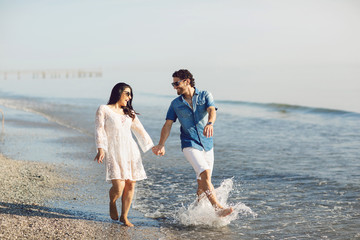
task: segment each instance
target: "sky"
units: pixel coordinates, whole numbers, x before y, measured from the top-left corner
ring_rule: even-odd
[[[104,73],[104,86],[121,81],[129,82],[138,92],[150,92],[158,94],[176,94],[170,84],[172,80],[171,76],[174,71],[185,68],[193,73],[198,88],[208,90],[213,93],[215,99],[274,103],[282,103],[360,111],[360,1],[356,0],[176,0],[89,0],[85,1],[75,0],[50,1],[32,0],[0,0],[0,71],[24,69],[60,69],[69,68],[102,69]]]

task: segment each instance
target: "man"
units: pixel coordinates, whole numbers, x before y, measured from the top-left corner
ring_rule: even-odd
[[[214,188],[211,182],[211,176],[214,162],[213,141],[213,125],[216,119],[216,109],[212,94],[206,91],[201,91],[195,88],[195,80],[190,72],[186,69],[182,69],[173,73],[173,83],[171,83],[179,96],[172,101],[167,113],[166,121],[161,131],[161,135],[158,145],[153,147],[153,153],[162,157],[165,153],[165,143],[170,133],[173,124],[178,118],[181,125],[180,131],[181,145],[185,158],[190,162],[196,173],[198,185],[197,195],[200,201],[200,196],[206,195],[210,202],[214,207],[218,215],[222,217],[229,215],[234,210],[231,208],[223,208],[218,201],[215,195]]]

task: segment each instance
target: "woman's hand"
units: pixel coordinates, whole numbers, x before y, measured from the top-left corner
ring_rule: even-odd
[[[105,156],[105,152],[102,148],[98,148],[98,152],[95,158],[94,157],[94,161],[97,161],[99,163],[103,163],[103,160]]]

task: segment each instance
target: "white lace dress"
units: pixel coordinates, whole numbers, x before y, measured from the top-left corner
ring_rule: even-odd
[[[136,181],[146,179],[146,174],[143,165],[139,148],[131,134],[132,131],[144,153],[154,146],[153,142],[136,115],[134,120],[127,115],[123,115],[115,112],[106,105],[101,105],[96,112],[96,119],[95,121],[96,131],[95,135],[97,148],[102,148],[105,150],[106,180],[109,182],[114,179],[131,180]]]

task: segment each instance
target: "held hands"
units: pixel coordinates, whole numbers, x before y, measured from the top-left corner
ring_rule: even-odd
[[[155,155],[159,156],[163,156],[165,153],[165,149],[164,145],[157,145],[153,147],[152,150]]]
[[[105,156],[105,153],[103,149],[101,147],[100,149],[99,147],[98,152],[95,158],[94,157],[94,161],[97,161],[99,163],[103,163],[103,160]]]
[[[208,138],[213,136],[213,125],[211,124],[209,124],[205,126],[203,133],[204,136]]]

